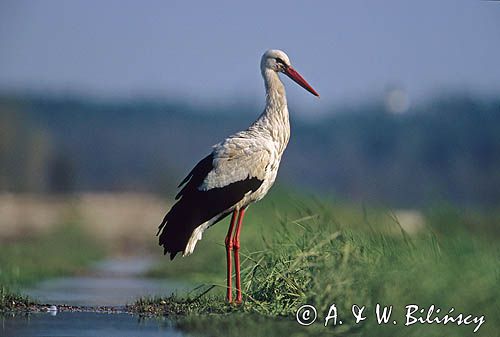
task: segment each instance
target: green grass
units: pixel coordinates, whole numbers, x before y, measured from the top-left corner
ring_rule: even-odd
[[[18,292],[14,292],[4,287],[0,287],[0,313],[11,312],[24,312],[29,311],[30,306],[36,305],[36,302],[28,297],[24,296]]]
[[[273,254],[257,254],[248,265],[245,287],[249,300],[255,304],[253,309],[265,315],[277,315],[292,316],[299,306],[305,303],[313,304],[324,316],[332,303],[336,303],[340,313],[350,313],[351,304],[366,305],[369,311],[373,311],[375,304],[394,305],[394,317],[398,317],[401,325],[405,305],[414,304],[426,307],[433,304],[445,310],[454,307],[457,311],[475,314],[485,314],[489,321],[481,330],[493,332],[500,323],[498,318],[500,313],[497,299],[500,295],[499,268],[500,255],[495,243],[471,236],[466,232],[443,236],[429,229],[419,237],[411,238],[403,234],[398,238],[375,232],[366,233],[347,230],[338,230],[325,219],[319,218],[317,224],[308,224],[294,233],[287,231],[275,242]],[[361,326],[356,326],[349,316],[345,316],[343,329],[354,329],[362,327],[363,331],[373,331],[372,335],[398,332],[408,335],[435,334],[469,335],[473,329],[466,327],[448,326],[444,327],[423,325],[408,327],[400,325],[381,328],[376,325],[373,316]]]
[[[12,301],[27,303],[28,299],[18,294],[21,288],[47,278],[76,273],[103,256],[104,250],[95,240],[75,224],[66,224],[57,226],[49,232],[19,241],[2,242],[0,249],[0,311],[5,309],[12,308]]]
[[[268,249],[269,245],[275,238],[281,222],[295,222],[300,219],[311,215],[304,210],[311,209],[322,212],[328,212],[330,218],[338,223],[349,224],[350,228],[363,222],[363,214],[353,206],[332,200],[324,199],[320,202],[308,195],[289,190],[279,186],[263,201],[251,206],[246,213],[241,233],[241,254],[247,254]],[[194,253],[188,257],[184,258],[180,254],[171,262],[168,257],[163,258],[147,275],[151,277],[187,280],[197,282],[207,282],[219,284],[225,284],[225,251],[224,240],[229,226],[230,216],[205,231],[202,240],[198,241]],[[370,210],[372,218],[389,220],[388,216],[380,209],[373,208]],[[161,248],[155,245],[151,250],[157,254],[161,254]]]
[[[483,216],[442,206],[429,209],[426,213],[427,227],[417,235],[409,236],[389,214],[375,209],[342,218],[359,222],[347,224],[339,221],[334,207],[313,204],[297,208],[291,207],[297,220],[277,214],[271,218],[269,213],[262,212],[269,223],[278,222],[279,227],[250,229],[242,234],[243,243],[248,242],[249,249],[244,254],[242,277],[245,302],[240,308],[224,304],[224,279],[225,262],[224,247],[210,242],[195,259],[195,265],[191,267],[191,258],[180,259],[184,264],[181,269],[175,265],[163,275],[179,275],[185,271],[189,278],[194,275],[202,279],[216,276],[216,288],[203,295],[203,289],[187,297],[144,299],[137,303],[135,311],[165,315],[186,315],[190,317],[209,314],[256,314],[262,317],[294,319],[296,311],[302,304],[312,304],[317,308],[320,322],[326,315],[331,304],[336,304],[344,324],[333,329],[317,323],[307,329],[311,333],[336,332],[340,333],[367,334],[371,336],[401,335],[412,336],[471,336],[474,325],[415,325],[404,327],[405,306],[413,303],[425,308],[433,304],[445,313],[453,306],[457,312],[486,316],[486,323],[481,326],[478,336],[495,336],[500,322],[500,257],[498,229],[498,216]],[[394,306],[393,318],[399,323],[379,326],[375,321],[374,310],[376,303]],[[352,304],[365,305],[368,318],[360,324],[355,323],[350,313]],[[154,272],[160,275],[163,270],[159,268]],[[199,268],[196,273],[189,268]],[[253,218],[250,223],[260,221]]]

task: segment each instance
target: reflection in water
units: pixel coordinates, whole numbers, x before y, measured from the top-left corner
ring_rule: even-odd
[[[188,336],[197,337],[217,336],[224,337],[257,337],[261,336],[270,337],[286,336],[293,337],[306,337],[324,336],[326,331],[333,337],[331,329],[324,329],[304,328],[289,320],[273,320],[253,315],[242,315],[238,314],[223,316],[216,315],[180,317],[172,320],[165,318],[141,318],[134,315],[123,313],[115,313],[111,314],[83,312],[61,312],[52,317],[49,313],[41,313],[26,315],[19,315],[11,317],[0,317],[0,336],[5,337],[77,336],[95,337],[99,336],[116,337],[141,336],[184,337]]]
[[[62,304],[84,306],[122,306],[134,302],[137,298],[145,296],[167,296],[175,292],[186,290],[189,286],[184,283],[169,281],[161,279],[150,279],[140,276],[151,267],[153,261],[145,258],[128,258],[126,259],[111,259],[100,263],[85,276],[58,278],[41,282],[34,289],[28,289],[23,292],[41,303],[54,304]]]
[[[284,319],[280,320],[272,320],[253,315],[237,314],[219,316],[215,315],[179,317],[173,320],[167,319],[142,318],[119,311],[140,296],[169,295],[173,292],[185,289],[190,285],[163,280],[148,279],[141,276],[150,268],[152,261],[142,258],[113,259],[102,262],[84,276],[63,278],[44,281],[26,292],[30,296],[50,305],[48,313],[42,313],[0,317],[0,336],[110,336],[160,336],[164,337],[177,336],[234,336],[242,337],[268,336],[314,336],[314,329],[305,329],[293,321]],[[119,313],[73,312],[58,312],[57,306],[61,304],[84,306],[115,306]]]
[[[140,319],[136,316],[124,313],[116,313],[110,314],[90,312],[58,312],[58,305],[63,304],[88,307],[93,306],[114,306],[122,308],[142,296],[165,296],[188,287],[185,283],[172,282],[164,280],[149,279],[142,276],[151,266],[154,261],[143,258],[128,258],[124,259],[110,259],[98,264],[84,276],[69,277],[47,280],[38,284],[35,288],[26,290],[23,292],[41,303],[49,304],[48,313],[40,313],[27,315],[1,316],[0,336],[150,336],[183,336],[183,334],[174,328],[170,322],[164,319]]]
[[[165,320],[149,319],[140,319],[135,316],[127,314],[111,314],[91,313],[63,312],[53,316],[46,313],[32,314],[28,316],[20,316],[0,318],[2,322],[0,326],[0,335],[6,337],[29,336],[99,336],[117,337],[138,336],[157,336],[168,337],[185,336],[184,334],[173,328],[169,321]]]
[[[167,296],[179,289],[184,285],[180,283],[176,284],[164,282],[157,280],[130,278],[105,278],[83,277],[72,277],[70,278],[61,278],[41,283],[37,287],[26,292],[31,297],[37,299],[40,303],[55,304],[63,304],[83,306],[122,306],[132,303],[138,298],[142,296],[152,296],[156,295]]]

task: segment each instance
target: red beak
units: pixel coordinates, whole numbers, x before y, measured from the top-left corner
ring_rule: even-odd
[[[290,66],[289,66],[285,68],[283,72],[294,81],[302,87],[314,95],[318,97],[319,97],[319,95],[307,82],[297,71]]]

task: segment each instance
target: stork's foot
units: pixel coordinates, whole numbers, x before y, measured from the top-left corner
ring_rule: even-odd
[[[243,302],[242,299],[235,299],[231,301],[228,300],[227,303],[230,305],[234,306],[238,306],[242,305]]]

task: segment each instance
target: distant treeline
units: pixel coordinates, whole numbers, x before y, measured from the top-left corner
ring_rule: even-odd
[[[420,206],[440,200],[466,205],[494,205],[500,203],[500,100],[485,100],[457,95],[439,98],[399,115],[388,113],[381,103],[355,108],[337,109],[318,121],[292,120],[292,138],[283,160],[279,178],[279,183],[309,188],[351,200],[371,202],[375,201],[403,207]],[[188,104],[146,100],[110,103],[71,98],[58,98],[29,95],[25,96],[5,96],[0,97],[0,190],[46,192],[70,192],[80,190],[135,190],[172,193],[178,183],[193,165],[226,135],[248,126],[261,113],[257,107],[193,107]]]

